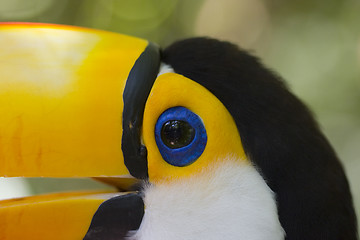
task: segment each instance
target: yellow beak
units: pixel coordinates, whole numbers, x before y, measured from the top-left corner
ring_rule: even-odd
[[[122,148],[123,124],[123,93],[129,74],[137,60],[149,43],[141,39],[109,32],[66,26],[35,24],[0,24],[0,176],[14,177],[109,177],[130,174],[125,166]]]
[[[130,177],[130,174],[138,178],[147,177],[146,149],[141,145],[140,132],[143,112],[147,96],[156,77],[160,63],[159,50],[145,40],[119,34],[76,27],[45,24],[3,23],[0,27],[0,177],[96,177],[119,187],[123,183],[118,177]],[[85,234],[90,224],[93,214],[102,202],[120,193],[74,193],[65,195],[48,195],[0,202],[0,239],[12,240],[19,239],[81,239]],[[151,45],[152,51],[150,58],[148,52]]]

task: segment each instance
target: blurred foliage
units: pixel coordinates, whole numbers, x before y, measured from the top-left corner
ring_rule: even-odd
[[[351,184],[360,217],[360,188],[356,185],[360,183],[360,35],[360,1],[354,0],[199,0],[64,0],[0,0],[0,21],[20,21],[45,22],[76,25],[114,31],[145,38],[164,46],[178,39],[194,36],[204,35],[234,42],[256,54],[270,67],[284,77],[292,90],[312,108],[325,132],[336,149],[346,168]],[[65,182],[58,184],[55,180],[45,184],[41,179],[33,179],[29,182],[36,194],[50,188],[58,190],[69,189]],[[68,182],[73,188],[94,186],[81,180],[75,184]]]
[[[168,43],[178,38],[190,36],[192,32],[192,26],[198,11],[202,4],[203,0],[118,0],[75,0],[77,1],[65,0],[60,1],[52,0],[0,0],[0,21],[18,21],[43,22],[74,25],[101,29],[123,33],[148,39],[159,44]]]

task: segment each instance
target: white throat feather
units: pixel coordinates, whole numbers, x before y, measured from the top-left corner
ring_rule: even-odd
[[[283,240],[285,235],[278,219],[277,209],[274,195],[263,179],[253,166],[236,159],[225,159],[218,166],[208,169],[200,174],[186,179],[175,180],[167,184],[149,185],[144,188],[145,213],[142,224],[137,232],[128,239],[135,240],[189,240],[193,239],[200,240],[216,240],[220,239],[235,240]]]

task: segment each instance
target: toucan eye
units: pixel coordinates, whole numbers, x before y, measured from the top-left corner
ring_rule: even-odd
[[[165,161],[172,165],[181,167],[186,166],[194,162],[201,155],[205,148],[207,140],[206,130],[200,117],[188,109],[183,107],[173,107],[162,113],[157,122],[155,128],[155,139],[160,152]]]
[[[175,149],[187,146],[188,145],[193,141],[195,134],[195,130],[188,122],[179,120],[169,120],[163,124],[161,131],[161,139],[166,146],[172,149]]]

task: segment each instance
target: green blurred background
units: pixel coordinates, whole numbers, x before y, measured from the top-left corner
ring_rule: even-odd
[[[145,38],[155,42],[164,47],[176,40],[193,36],[209,36],[233,42],[250,51],[261,58],[265,64],[275,70],[286,79],[293,92],[307,103],[315,114],[322,128],[342,160],[350,181],[358,213],[360,217],[360,48],[360,0],[354,0],[184,0],[23,0],[0,0],[0,21],[23,21],[68,24],[108,30]],[[102,184],[92,182],[84,179],[68,180],[18,179],[0,179],[0,198],[6,198],[50,191],[77,189],[102,188]]]

